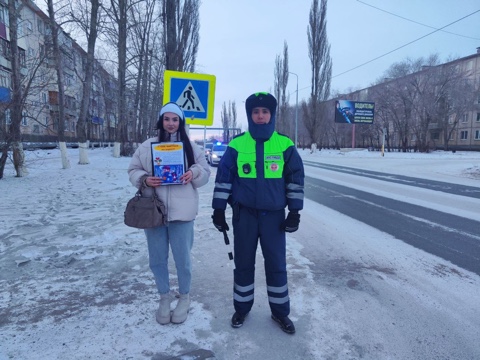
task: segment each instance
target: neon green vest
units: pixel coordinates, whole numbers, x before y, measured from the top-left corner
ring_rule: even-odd
[[[283,155],[285,150],[294,144],[292,140],[285,136],[280,135],[275,131],[270,138],[264,144],[264,153],[257,156],[256,151],[256,142],[249,132],[232,140],[229,145],[237,151],[238,155],[237,160],[238,176],[241,178],[249,178],[253,179],[262,175],[257,173],[257,161],[263,161],[263,167],[263,178],[268,179],[277,179],[282,178],[284,166],[284,159]]]

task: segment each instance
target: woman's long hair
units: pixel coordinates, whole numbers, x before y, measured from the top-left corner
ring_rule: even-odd
[[[187,160],[186,168],[188,169],[195,163],[195,159],[192,146],[189,138],[186,132],[184,124],[186,120],[179,118],[179,127],[177,133],[177,137],[183,144],[184,149]],[[163,115],[161,115],[157,123],[157,128],[159,131],[159,142],[166,141],[171,141],[171,134],[164,130],[163,125]]]

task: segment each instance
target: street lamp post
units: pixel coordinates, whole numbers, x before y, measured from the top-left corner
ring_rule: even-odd
[[[290,72],[288,73],[292,74],[296,76],[296,101],[295,120],[295,147],[299,146],[298,145],[298,140],[297,142],[298,136],[298,76],[296,73]]]

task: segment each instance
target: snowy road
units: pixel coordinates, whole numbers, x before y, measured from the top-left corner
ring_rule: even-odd
[[[355,189],[346,184],[356,184],[359,176],[365,176],[365,172],[354,172],[346,171],[344,167],[335,167],[336,174],[320,174],[322,180],[310,177],[306,178],[306,197],[348,216],[385,232],[407,243],[451,262],[480,276],[480,213],[473,208],[471,213],[476,220],[462,217],[452,212],[447,213],[433,209],[435,205],[424,201],[423,206],[413,204],[409,201],[401,201],[390,198],[394,195],[398,196],[412,191],[412,187],[419,187],[433,189],[432,196],[437,197],[444,192],[462,194],[462,196],[449,196],[450,202],[454,202],[456,206],[464,210],[470,205],[475,206],[476,198],[480,193],[480,188],[469,187],[462,185],[443,183],[409,177],[404,177],[401,183],[408,182],[408,187],[389,185],[389,194],[377,195],[382,179],[389,182],[398,177],[384,173],[375,173],[374,179],[381,179],[381,181],[374,181],[369,177],[364,183],[363,190]],[[473,201],[467,197],[474,197]]]

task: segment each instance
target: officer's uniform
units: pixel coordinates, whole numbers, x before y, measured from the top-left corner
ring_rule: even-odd
[[[235,267],[234,274],[234,303],[235,311],[241,314],[248,314],[254,302],[254,282],[255,260],[258,238],[264,257],[268,297],[272,314],[278,317],[288,316],[290,311],[286,266],[286,236],[281,226],[285,218],[285,210],[287,206],[290,211],[301,210],[303,206],[304,169],[302,160],[293,143],[289,138],[274,131],[277,101],[272,95],[265,93],[258,93],[249,97],[246,102],[246,108],[249,130],[235,137],[230,143],[218,166],[212,205],[214,209],[225,210],[228,202],[233,208],[234,254]],[[264,107],[270,110],[271,118],[269,123],[260,125],[253,122],[251,114],[254,107]]]

